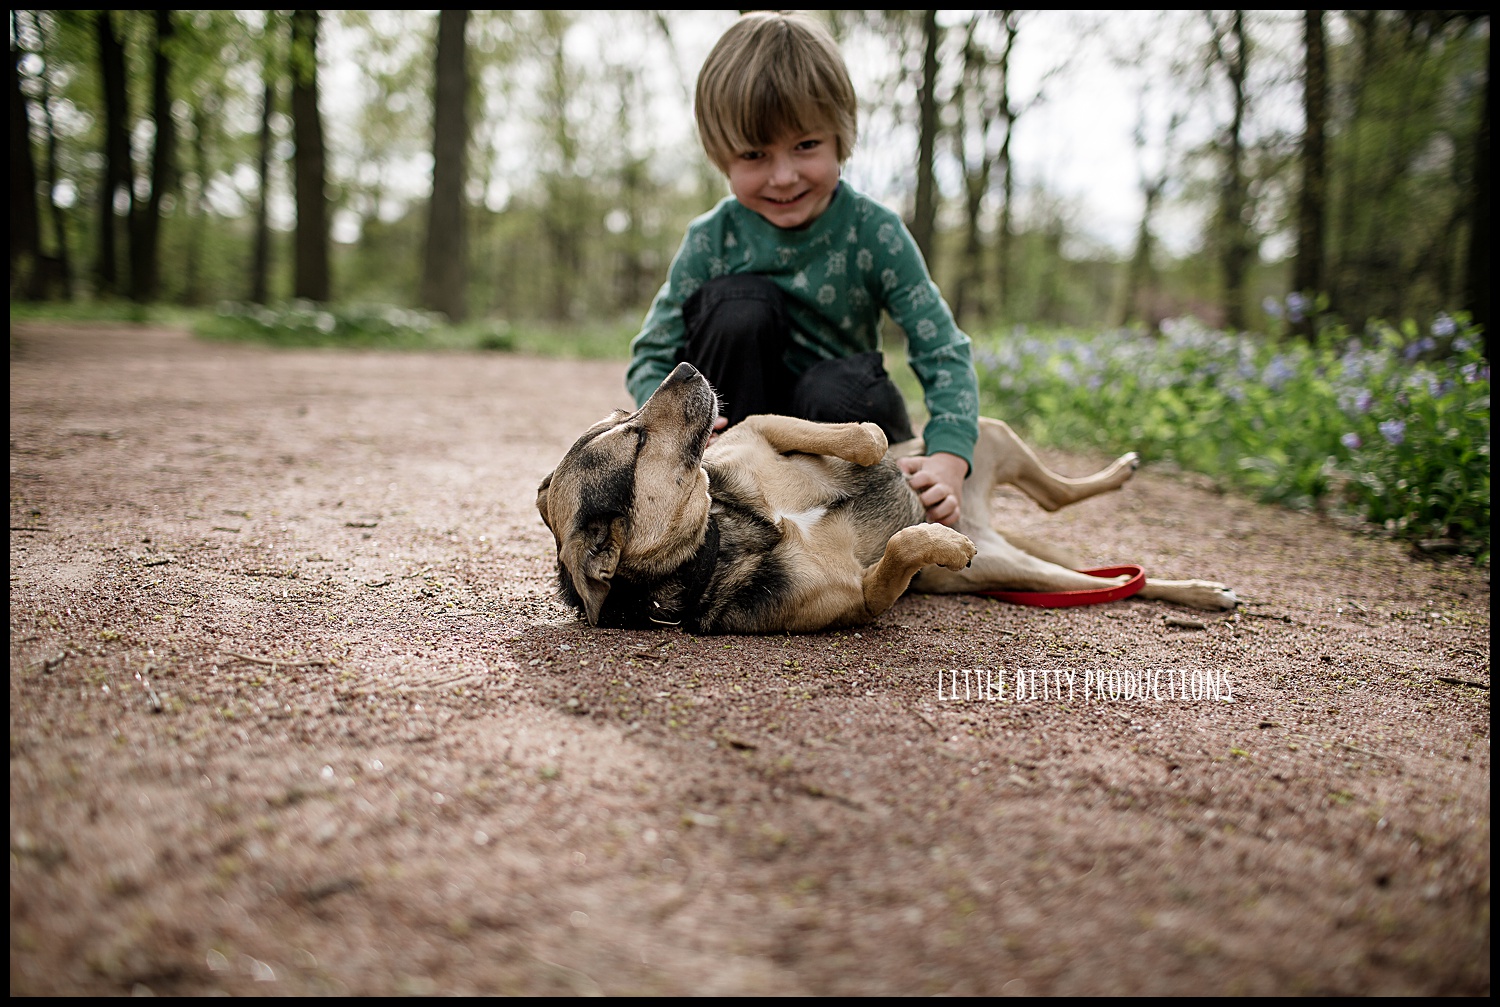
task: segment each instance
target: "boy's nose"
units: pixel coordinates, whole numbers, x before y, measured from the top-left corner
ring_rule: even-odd
[[[796,167],[792,158],[785,156],[775,156],[772,161],[770,179],[773,184],[786,184],[795,180],[797,175]]]

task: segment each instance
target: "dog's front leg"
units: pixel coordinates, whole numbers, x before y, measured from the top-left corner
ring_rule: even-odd
[[[854,423],[820,423],[781,415],[754,415],[746,418],[741,424],[759,433],[776,451],[783,453],[794,452],[837,457],[861,466],[874,465],[884,457],[888,446],[886,435],[878,425],[870,422]]]
[[[863,599],[869,618],[874,618],[890,608],[907,589],[916,573],[925,567],[936,565],[955,571],[965,569],[976,554],[975,546],[967,537],[948,527],[931,522],[903,528],[890,539],[880,560],[864,570],[863,577]]]

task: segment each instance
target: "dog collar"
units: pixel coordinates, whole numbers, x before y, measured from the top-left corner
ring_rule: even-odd
[[[720,544],[720,533],[717,518],[710,515],[703,542],[693,557],[682,569],[682,597],[685,603],[675,614],[675,618],[663,618],[654,613],[649,616],[652,622],[662,625],[678,625],[685,621],[695,620],[701,611],[707,588],[717,564]],[[662,612],[661,616],[670,616],[674,613]],[[653,609],[658,606],[653,601]]]

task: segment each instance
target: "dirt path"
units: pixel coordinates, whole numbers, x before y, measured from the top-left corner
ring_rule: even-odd
[[[552,542],[534,512],[534,487],[579,431],[625,399],[618,365],[491,356],[300,353],[201,344],[176,331],[11,326],[10,614],[11,994],[395,993],[604,994],[1487,994],[1490,986],[1490,596],[1487,570],[1410,559],[1398,546],[1143,472],[1124,492],[1048,517],[1008,496],[1001,506],[1012,526],[1041,527],[1097,563],[1140,561],[1157,573],[1226,580],[1249,602],[1237,615],[1207,616],[1142,602],[1049,612],[977,598],[911,596],[863,632],[751,639],[588,630],[551,598]],[[960,668],[1005,675],[1003,701],[965,690]],[[1147,676],[1152,698],[1107,698]],[[1191,698],[1211,680],[1234,700]],[[1039,695],[1017,696],[1016,673],[1024,670]],[[1065,472],[1099,460],[1050,457]],[[1101,676],[1107,697],[1082,695]]]

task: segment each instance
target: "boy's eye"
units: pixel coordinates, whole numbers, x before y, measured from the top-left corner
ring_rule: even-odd
[[[740,152],[739,159],[743,161],[751,161],[761,159],[764,155],[762,151],[755,150]]]
[[[811,150],[821,145],[822,140],[818,138],[810,138],[802,141],[797,144],[797,149],[802,150]]]

